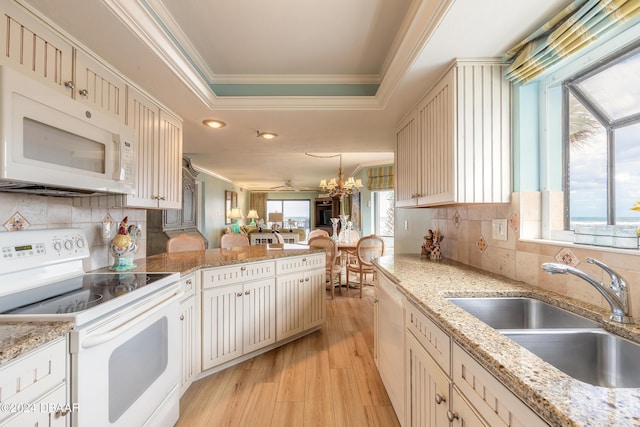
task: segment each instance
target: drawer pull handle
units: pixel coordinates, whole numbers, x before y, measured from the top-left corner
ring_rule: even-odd
[[[184,314],[181,314],[180,316],[180,320],[183,321],[184,319]]]
[[[458,419],[460,419],[459,418],[458,414],[451,411],[452,410],[447,410],[447,417],[450,422],[452,422]]]
[[[73,81],[68,81],[64,83],[64,86],[70,89],[75,89],[75,85]]]
[[[437,393],[436,393],[435,397],[435,401],[438,405],[444,402],[446,402],[446,400],[441,394]]]
[[[78,91],[81,96],[88,97],[88,90],[86,89],[82,89]]]

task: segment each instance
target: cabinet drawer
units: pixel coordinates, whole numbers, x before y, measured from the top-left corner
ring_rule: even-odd
[[[284,274],[305,271],[319,267],[324,268],[325,256],[323,252],[322,253],[306,255],[305,256],[289,257],[276,260],[276,269],[279,275]]]
[[[64,337],[27,354],[8,364],[0,370],[0,404],[22,404],[34,402],[66,380],[67,343]],[[0,419],[7,418],[0,415]],[[66,403],[64,400],[59,403]],[[9,412],[3,415],[10,415]]]
[[[68,419],[71,414],[63,412],[67,409],[67,397],[66,384],[62,383],[55,389],[43,397],[38,401],[33,403],[32,410],[18,414],[12,418],[1,424],[1,427],[22,427],[26,426],[49,427],[63,427],[68,425]],[[70,404],[69,409],[74,409]]]
[[[433,322],[421,311],[411,303],[405,300],[405,323],[408,331],[410,331],[446,374],[450,376],[450,356],[451,352],[450,347],[450,337]]]
[[[275,276],[275,265],[273,261],[267,261],[261,262],[241,264],[225,267],[210,268],[202,271],[202,288],[204,289],[258,279]]]
[[[532,410],[510,391],[457,344],[453,344],[452,378],[454,383],[461,391],[467,399],[491,426],[520,426],[535,427],[548,425]]]
[[[181,286],[184,294],[182,298],[185,299],[195,294],[195,274],[190,274],[181,279]]]

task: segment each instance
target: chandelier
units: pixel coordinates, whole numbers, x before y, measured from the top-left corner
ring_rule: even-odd
[[[337,197],[341,198],[345,195],[350,195],[358,193],[362,185],[361,179],[354,179],[353,177],[349,177],[345,183],[342,165],[342,154],[339,154],[340,160],[340,165],[338,171],[338,179],[331,178],[328,183],[325,179],[321,179],[320,186],[325,194],[332,198]]]

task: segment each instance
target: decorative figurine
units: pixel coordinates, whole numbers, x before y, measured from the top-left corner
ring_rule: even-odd
[[[433,232],[430,228],[427,232],[427,234],[423,237],[425,241],[422,245],[421,248],[421,256],[426,256],[430,258],[430,254],[431,248],[433,244]]]
[[[125,217],[119,225],[117,234],[111,242],[109,247],[112,255],[114,258],[114,263],[110,270],[117,271],[125,271],[134,269],[138,266],[133,262],[134,256],[138,252],[141,235],[141,231],[137,225],[128,225],[128,217]]]
[[[440,244],[443,238],[442,234],[436,230],[437,231],[433,231],[433,242],[431,246],[430,255],[430,259],[435,260],[439,260],[442,258]]]

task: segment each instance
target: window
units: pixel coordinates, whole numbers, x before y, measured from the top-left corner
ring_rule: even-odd
[[[564,230],[573,230],[578,223],[622,225],[640,223],[640,212],[629,209],[640,199],[640,110],[640,47],[635,47],[615,54],[597,65],[565,80],[563,87],[563,126],[564,159]]]
[[[284,228],[301,228],[307,230],[309,229],[310,221],[310,200],[283,200],[267,199],[267,214],[276,212],[283,213],[283,224]],[[269,226],[272,224],[266,224]]]
[[[384,237],[394,237],[394,207],[395,199],[393,190],[388,191],[378,191],[372,192],[374,203],[374,233],[379,236]]]

